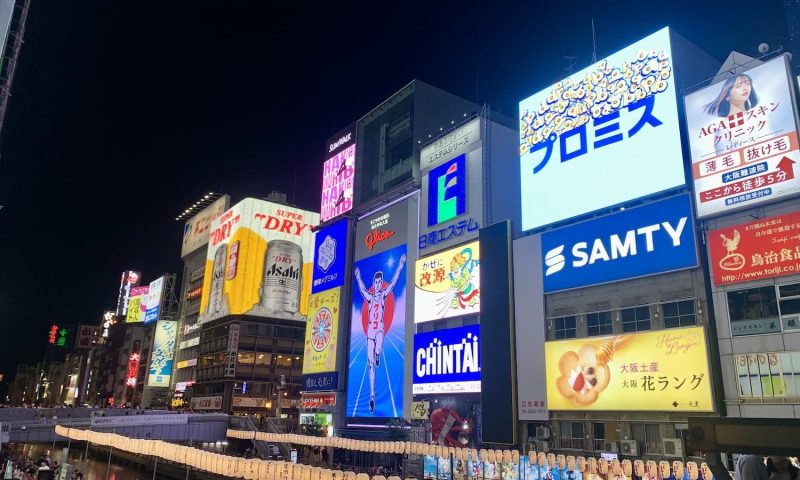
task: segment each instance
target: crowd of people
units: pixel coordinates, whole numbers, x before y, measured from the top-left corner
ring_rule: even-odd
[[[35,459],[29,455],[11,450],[4,450],[0,455],[0,470],[4,473],[8,463],[10,461],[12,465],[12,480],[52,480],[59,477],[61,465],[50,456],[49,452],[45,454],[40,455],[38,459]],[[83,473],[77,469],[72,472],[71,480],[83,480]]]
[[[735,474],[736,480],[797,480],[800,473],[800,469],[789,456],[770,456],[765,459],[762,455],[743,455],[738,458],[735,467]]]

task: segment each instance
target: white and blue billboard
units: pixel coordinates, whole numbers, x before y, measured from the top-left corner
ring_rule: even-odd
[[[315,255],[311,290],[313,294],[344,285],[344,271],[346,258],[347,246],[348,220],[343,219],[316,231],[314,253]]]
[[[562,80],[519,103],[522,230],[528,230],[559,222],[655,193],[685,185],[676,84],[669,29],[665,28]]]
[[[480,325],[471,325],[456,328],[416,334],[414,342],[413,394],[423,394],[480,393],[481,384],[481,372],[479,334]]]
[[[689,194],[684,194],[613,214],[542,234],[542,259],[544,270],[544,292],[547,293],[628,279],[696,267],[697,261],[693,215]]]

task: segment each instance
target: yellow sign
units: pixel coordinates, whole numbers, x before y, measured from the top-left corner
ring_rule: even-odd
[[[416,401],[412,403],[412,419],[425,420],[429,418],[429,411],[430,405],[428,401]]]
[[[443,251],[416,261],[415,266],[415,323],[419,323],[471,314],[480,313],[480,263],[479,242],[475,241],[461,246]]]
[[[331,372],[336,370],[336,350],[338,323],[340,304],[340,287],[310,295],[308,303],[308,317],[306,327],[303,370],[303,374]]]
[[[546,342],[545,347],[547,394],[548,409],[553,410],[678,411],[711,412],[713,408],[705,335],[703,326],[641,333]]]

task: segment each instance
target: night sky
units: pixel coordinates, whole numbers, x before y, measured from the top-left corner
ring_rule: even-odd
[[[299,207],[318,211],[325,138],[364,114],[415,77],[515,118],[517,102],[567,75],[565,56],[575,56],[576,70],[591,63],[591,17],[596,21],[598,59],[667,25],[722,62],[732,49],[756,57],[758,43],[789,47],[786,23],[781,1],[547,2],[449,2],[348,4],[295,2],[134,2],[100,1],[77,2],[33,0],[0,147],[0,371],[8,378],[19,362],[35,362],[42,356],[50,323],[99,324],[102,311],[115,306],[120,272],[128,268],[141,271],[147,283],[162,273],[179,271],[182,224],[173,219],[208,191],[227,192],[235,202],[245,196],[264,196],[274,189],[286,192]]]

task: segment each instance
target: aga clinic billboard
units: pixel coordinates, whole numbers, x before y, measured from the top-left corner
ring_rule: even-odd
[[[547,401],[550,410],[595,411],[646,411],[713,412],[712,396],[704,327],[695,327],[611,336],[545,342]]]
[[[228,209],[229,201],[229,195],[224,195],[215,201],[185,223],[181,251],[182,258],[194,251],[206,245],[208,241],[212,222],[224,213]]]
[[[766,218],[748,223],[711,231],[707,234],[714,285],[726,285],[772,278],[800,273],[800,212],[793,212],[785,215]]]
[[[694,223],[690,199],[688,193],[559,229],[542,233],[542,261],[544,272],[544,292],[547,293],[696,267],[697,263]]]
[[[475,241],[471,243],[454,248],[417,260],[415,264],[414,322],[418,323],[480,313],[480,255],[479,242]]]
[[[479,325],[471,325],[458,328],[415,334],[414,339],[414,361],[413,394],[479,393],[481,386],[481,373],[479,337]]]
[[[147,286],[133,287],[130,291],[128,308],[126,316],[126,323],[138,323],[144,321],[147,305],[147,296],[149,289],[149,285]]]
[[[304,320],[311,284],[314,238],[312,228],[319,223],[319,214],[262,200],[248,198],[235,205],[212,223],[205,270],[211,273],[204,276],[200,308],[199,322],[207,322],[224,316],[245,314],[259,317]]]
[[[524,100],[519,103],[522,229],[529,230],[680,186],[685,184],[679,126],[678,109],[669,30],[665,28]]]
[[[482,165],[481,118],[476,118],[421,149],[420,156],[422,174],[420,214],[419,250],[442,248],[476,238],[482,217],[482,192],[483,184]]]
[[[336,356],[338,323],[340,312],[340,295],[341,287],[314,294],[309,297],[308,318],[306,326],[303,370],[303,374],[328,372],[336,370]]]
[[[323,222],[347,212],[352,209],[355,172],[356,134],[356,124],[354,123],[327,141],[327,158],[323,165],[323,179],[320,217]]]
[[[150,361],[147,382],[147,386],[152,387],[169,387],[174,361],[177,326],[177,322],[173,321],[158,321],[155,330],[153,348]]]
[[[724,214],[736,209],[750,207],[800,193],[799,171],[797,163],[800,159],[794,97],[789,64],[783,55],[740,74],[731,75],[725,80],[688,95],[685,100],[698,218]]]

